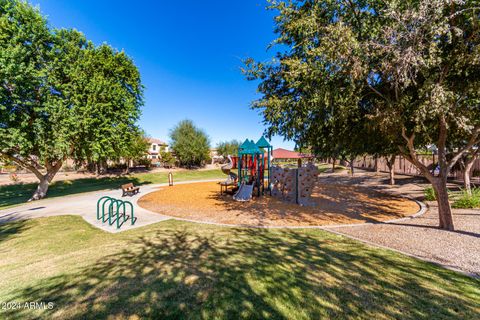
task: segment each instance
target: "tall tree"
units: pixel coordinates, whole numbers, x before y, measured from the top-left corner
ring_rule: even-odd
[[[242,145],[240,141],[233,139],[235,140],[228,141],[224,141],[217,144],[217,150],[218,154],[223,156],[225,157],[229,155],[237,155],[239,146]]]
[[[74,30],[51,30],[39,11],[25,2],[14,0],[0,0],[0,157],[8,159],[32,172],[39,180],[39,185],[30,200],[36,200],[45,197],[50,183],[67,157],[79,162],[94,156],[98,158],[115,155],[122,149],[129,132],[137,130],[135,123],[139,116],[142,103],[142,89],[139,72],[131,60],[122,52],[118,52],[105,45],[96,48],[80,33]]]
[[[144,159],[148,153],[148,149],[150,145],[146,137],[144,132],[135,128],[131,128],[134,129],[126,133],[124,139],[125,141],[122,147],[119,151],[118,156],[123,159],[126,163],[126,173],[129,173],[130,165],[131,162],[139,161],[140,159]]]
[[[171,144],[172,149],[174,152],[181,165],[189,167],[202,165],[204,161],[208,159],[210,150],[210,142],[206,133],[202,130],[196,127],[191,120],[183,120],[176,125],[170,132]]]
[[[385,137],[396,137],[392,141],[398,149],[431,183],[437,196],[440,228],[454,230],[446,183],[448,174],[457,161],[480,142],[480,39],[479,8],[476,1],[443,0],[393,1],[365,0],[332,0],[322,1],[311,0],[307,1],[274,1],[269,8],[277,10],[276,29],[279,36],[276,43],[287,49],[278,53],[271,63],[257,63],[249,58],[245,71],[248,78],[261,80],[259,90],[263,97],[252,105],[262,110],[266,123],[270,125],[270,134],[277,133],[312,146],[326,146],[329,142],[350,153],[353,149],[344,143],[345,133],[351,132],[353,139],[361,137],[355,135],[356,124],[374,128]],[[419,159],[418,150],[433,142],[438,148],[440,174],[435,177]],[[369,153],[369,147],[364,143],[365,148],[355,142],[355,146]]]

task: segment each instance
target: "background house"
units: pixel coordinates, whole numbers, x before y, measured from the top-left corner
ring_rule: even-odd
[[[170,152],[169,147],[167,143],[161,140],[154,138],[148,138],[148,142],[150,143],[147,156],[147,159],[151,160],[152,163],[159,162],[160,160],[160,153],[163,152]]]

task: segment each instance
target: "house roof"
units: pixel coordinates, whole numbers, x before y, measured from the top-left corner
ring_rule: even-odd
[[[168,145],[167,143],[159,139],[153,138],[149,138],[147,139],[149,143],[153,144],[154,142],[154,144],[163,145]]]
[[[277,148],[272,151],[272,155],[274,159],[296,159],[307,158],[311,158],[314,156],[307,154],[300,153],[293,151],[288,150],[281,148]]]

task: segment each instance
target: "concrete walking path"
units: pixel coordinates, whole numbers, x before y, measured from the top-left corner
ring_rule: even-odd
[[[77,215],[82,217],[85,221],[98,228],[108,232],[115,233],[145,226],[151,224],[171,219],[170,217],[146,210],[137,205],[137,201],[144,195],[157,190],[162,187],[168,186],[167,182],[162,184],[142,185],[138,194],[131,196],[121,197],[122,193],[121,189],[110,189],[65,196],[49,198],[24,204],[0,211],[0,223],[5,223],[20,220],[63,215]],[[135,224],[132,226],[129,219],[118,230],[115,224],[111,226],[96,219],[97,201],[104,196],[109,196],[118,199],[130,201],[134,207]],[[212,181],[220,181],[219,180],[201,180],[177,182],[176,184],[190,183]]]

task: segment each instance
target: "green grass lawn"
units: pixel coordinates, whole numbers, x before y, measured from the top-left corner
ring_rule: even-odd
[[[132,182],[137,185],[156,183],[163,183],[168,182],[168,172],[158,172],[156,173],[144,173],[134,174],[127,176],[112,177],[88,178],[65,181],[58,181],[51,184],[48,193],[48,198],[87,192],[108,189],[118,189],[123,183]],[[4,209],[16,205],[24,203],[30,198],[36,187],[36,184],[19,184],[15,185],[10,185],[0,186],[0,209]],[[220,178],[226,177],[220,169],[213,170],[189,170],[174,172],[174,181],[201,180]]]
[[[114,235],[95,229],[79,217],[61,216],[0,225],[0,301],[34,302],[54,302],[54,308],[50,310],[0,310],[0,319],[184,319],[329,319],[333,318],[374,319],[478,319],[480,314],[480,281],[391,251],[369,247],[355,241],[319,230],[274,230],[225,228],[175,221],[168,221]]]

